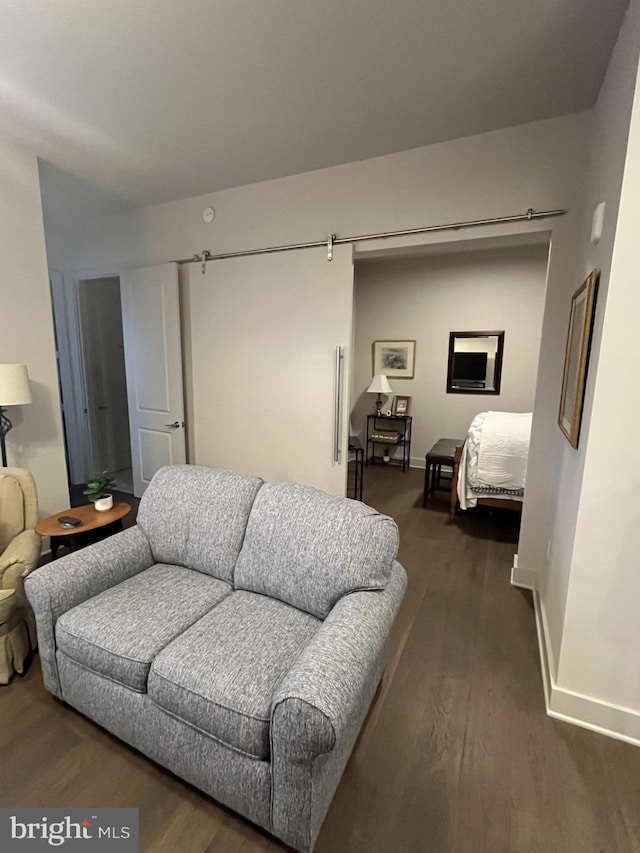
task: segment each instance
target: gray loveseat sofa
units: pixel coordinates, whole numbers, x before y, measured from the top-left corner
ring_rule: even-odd
[[[140,503],[137,526],[36,570],[25,583],[36,618],[44,682],[49,691],[171,771],[302,852],[311,851],[385,666],[388,635],[405,590],[406,573],[395,560],[398,538],[395,522],[365,505],[295,484],[267,483],[258,478],[195,466],[173,466],[158,471]]]

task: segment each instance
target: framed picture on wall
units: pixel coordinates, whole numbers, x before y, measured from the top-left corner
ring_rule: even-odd
[[[598,270],[593,270],[572,297],[566,348],[559,416],[559,427],[574,448],[578,447],[588,363],[592,334],[598,282],[600,274]]]
[[[410,414],[412,397],[396,395],[393,398],[391,410],[393,415],[398,415],[407,416]]]
[[[384,340],[384,341],[373,341],[373,375],[383,374],[390,378],[414,378],[415,364],[415,341]]]

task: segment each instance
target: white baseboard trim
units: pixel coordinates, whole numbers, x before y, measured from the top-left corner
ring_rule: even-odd
[[[544,694],[547,713],[549,712],[551,686],[552,682],[555,683],[555,671],[552,662],[549,657],[549,645],[546,620],[543,616],[543,610],[538,590],[533,590],[534,609],[536,624]]]
[[[534,570],[517,568],[514,564],[512,568],[511,577],[511,584],[516,587],[535,591],[537,582],[537,574]]]
[[[535,570],[519,567],[518,556],[517,552],[514,556],[511,574],[511,584],[517,587],[527,589],[533,591],[537,588],[537,573]]]
[[[558,686],[552,660],[549,653],[549,636],[544,609],[538,593],[534,588],[533,598],[534,602],[546,709],[549,716],[628,743],[640,747],[640,713],[632,709],[605,702],[599,699]]]

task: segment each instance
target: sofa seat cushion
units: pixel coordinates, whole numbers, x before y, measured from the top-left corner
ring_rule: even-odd
[[[167,644],[232,592],[231,586],[208,575],[179,566],[164,564],[156,564],[66,612],[57,622],[55,630],[57,648],[74,661],[104,676],[140,692],[145,692],[150,663]]]
[[[148,694],[161,708],[235,749],[261,759],[269,758],[269,732],[271,701],[279,683],[292,666],[321,623],[318,619],[277,600],[246,591],[236,591],[166,647],[154,660],[148,679]]]

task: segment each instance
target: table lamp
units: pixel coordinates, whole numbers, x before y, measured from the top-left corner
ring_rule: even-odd
[[[2,460],[2,466],[7,467],[5,440],[6,435],[12,427],[12,423],[6,415],[4,407],[29,404],[32,400],[27,367],[23,364],[0,364],[0,440]]]
[[[385,374],[375,374],[370,385],[367,389],[367,393],[377,393],[376,410],[376,415],[380,417],[381,413],[382,400],[381,395],[385,394],[387,395],[393,393],[393,391]]]

